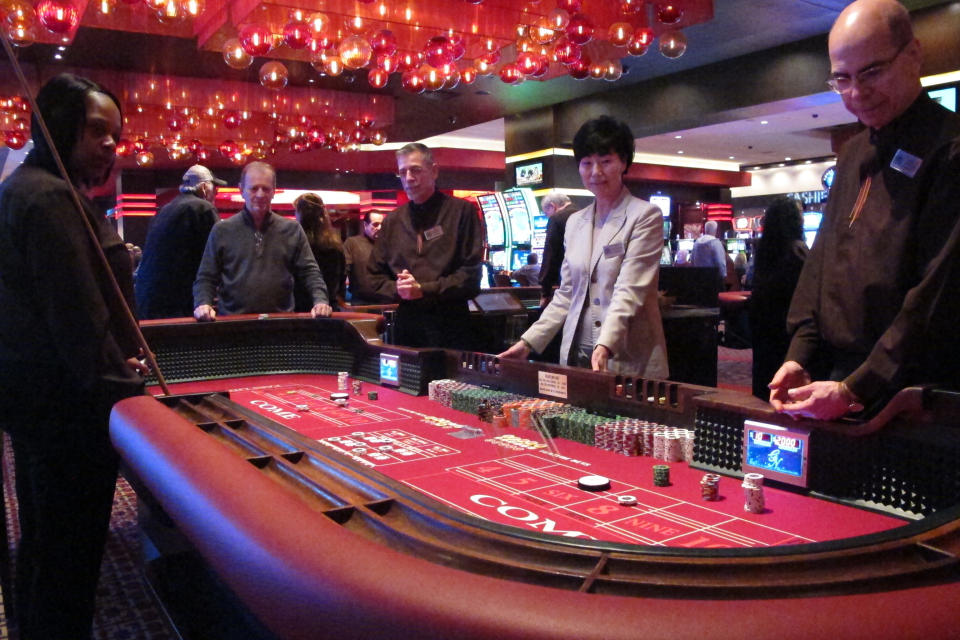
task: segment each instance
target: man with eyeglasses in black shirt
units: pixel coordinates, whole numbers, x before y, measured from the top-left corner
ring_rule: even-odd
[[[960,117],[937,105],[923,92],[920,81],[921,51],[905,8],[894,0],[856,0],[842,11],[828,36],[831,74],[826,82],[840,95],[846,108],[866,127],[843,146],[820,233],[804,266],[788,315],[788,329],[794,334],[785,361],[769,383],[771,405],[796,418],[834,419],[850,413],[866,416],[880,409],[899,389],[926,383],[960,388],[960,338],[955,328],[960,306],[957,284],[960,268]]]
[[[399,303],[395,318],[394,339],[397,344],[414,347],[472,348],[473,343],[470,336],[468,300],[479,294],[483,240],[478,211],[470,202],[447,195],[435,189],[439,171],[429,148],[419,143],[410,143],[397,151],[398,173],[402,186],[410,201],[389,214],[384,221],[368,267],[371,285],[379,296],[394,300]]]

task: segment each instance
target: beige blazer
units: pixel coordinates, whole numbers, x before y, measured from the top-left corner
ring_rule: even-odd
[[[566,364],[584,303],[598,304],[601,323],[598,342],[610,348],[613,354],[609,362],[609,371],[651,379],[667,379],[669,375],[666,347],[657,297],[659,262],[663,245],[663,223],[660,209],[628,193],[598,230],[601,250],[591,258],[594,214],[594,204],[572,214],[567,223],[564,240],[565,254],[561,269],[561,285],[539,319],[521,337],[540,353],[562,327],[561,363]]]

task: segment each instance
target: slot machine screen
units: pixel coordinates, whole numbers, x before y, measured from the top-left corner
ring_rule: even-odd
[[[513,257],[512,261],[511,270],[515,270],[527,264],[527,257],[530,253],[530,251],[524,250],[515,250],[513,253]]]
[[[507,256],[506,251],[491,251],[489,255],[489,259],[494,268],[498,270],[503,270],[507,268]]]
[[[483,214],[487,233],[487,241],[490,246],[502,246],[506,243],[505,229],[503,218],[499,203],[494,194],[477,196],[477,200]]]

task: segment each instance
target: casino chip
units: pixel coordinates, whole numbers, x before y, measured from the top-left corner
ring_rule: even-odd
[[[583,476],[578,479],[578,488],[582,490],[594,492],[609,490],[610,488],[610,479],[599,475],[586,475],[588,476]]]
[[[632,506],[636,505],[638,501],[636,497],[631,495],[619,495],[618,498],[618,504],[625,506]]]
[[[305,404],[300,404],[296,405],[296,410],[299,411],[307,411],[309,410],[309,406]]]

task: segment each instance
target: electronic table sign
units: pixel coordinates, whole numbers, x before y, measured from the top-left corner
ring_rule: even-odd
[[[380,380],[380,385],[399,386],[400,382],[399,373],[399,355],[393,354],[381,353],[379,358]]]
[[[742,467],[743,473],[758,472],[772,480],[802,487],[807,487],[807,476],[810,432],[746,419],[744,423],[743,458]]]

